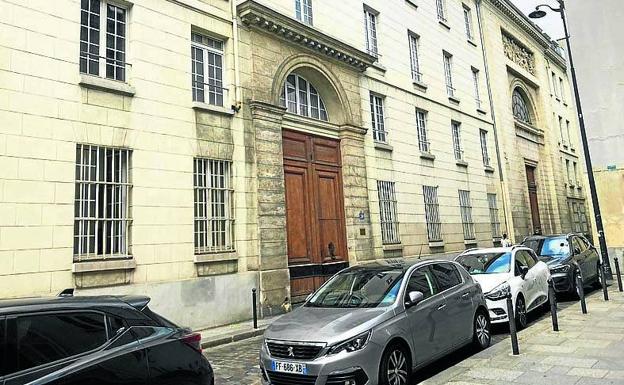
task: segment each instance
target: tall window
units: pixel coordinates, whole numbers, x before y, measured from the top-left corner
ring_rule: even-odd
[[[468,40],[472,40],[474,39],[473,32],[472,20],[472,16],[470,8],[465,5],[464,4],[463,9],[464,17],[466,34]]]
[[[192,81],[193,101],[201,102],[205,102],[212,105],[223,106],[224,102],[223,71],[223,55],[224,45],[223,41],[218,40],[196,33],[192,33],[192,43],[191,47],[192,65]]]
[[[445,22],[447,21],[446,10],[446,0],[436,0],[436,4],[437,14],[438,20]]]
[[[452,135],[452,139],[454,154],[456,160],[463,160],[463,151],[462,147],[461,142],[460,123],[454,121],[451,123]]]
[[[103,0],[81,0],[81,9],[80,50],[80,72],[92,75],[99,76],[104,72],[106,78],[121,81],[126,81],[126,37],[127,9]]]
[[[570,166],[570,162],[567,158],[565,161],[565,164],[566,172],[568,183],[570,186],[574,185],[573,179],[572,176],[572,171]]]
[[[564,83],[562,78],[560,76],[559,78],[559,89],[560,91],[561,99],[565,104],[566,100],[565,95]]]
[[[578,187],[580,187],[578,172],[577,162],[573,161],[573,170],[574,184]]]
[[[288,112],[321,120],[328,121],[328,115],[324,103],[316,89],[305,79],[299,75],[289,74],[285,82],[280,99],[281,106],[287,107]]]
[[[563,118],[560,116],[558,116],[558,122],[561,138],[562,143],[564,146],[567,145],[567,141],[563,124]]]
[[[498,211],[497,198],[496,194],[492,193],[488,193],[487,195],[489,210],[490,220],[493,238],[501,238],[501,229],[499,216]]]
[[[437,192],[438,187],[430,186],[423,186],[423,190],[425,209],[425,214],[427,227],[428,241],[441,241],[442,239],[441,223],[439,211],[438,195]]]
[[[430,144],[428,140],[428,136],[426,124],[426,112],[416,109],[416,122],[419,148],[421,152],[428,153],[430,152]]]
[[[384,118],[384,112],[383,99],[381,96],[371,93],[370,94],[370,100],[371,116],[373,131],[373,139],[378,142],[387,143],[387,133],[385,129]]]
[[[296,18],[306,24],[311,25],[313,24],[312,4],[312,0],[295,0],[295,8]]]
[[[395,183],[387,181],[377,181],[378,194],[380,210],[380,215],[382,238],[382,244],[393,244],[400,243],[399,230],[399,226],[397,214],[397,204],[395,190]]]
[[[377,19],[378,13],[366,7],[364,10],[365,33],[366,41],[366,49],[369,54],[375,57],[379,56],[378,55],[377,34]]]
[[[131,187],[130,168],[131,150],[78,144],[76,148],[76,157],[74,229],[74,238],[73,251],[75,260],[82,260],[90,258],[114,258],[127,257],[131,254],[129,249],[130,237],[130,193]]]
[[[446,52],[443,52],[443,58],[445,75],[445,79],[447,91],[447,95],[450,97],[454,97],[455,90],[453,86],[452,73],[452,55]]]
[[[234,224],[231,181],[231,161],[196,158],[194,162],[194,243],[196,254],[216,252],[226,252],[234,250],[233,224]]]
[[[528,124],[531,124],[531,119],[529,111],[526,100],[523,94],[522,94],[517,87],[513,92],[512,97],[512,109],[514,118],[521,122]]]
[[[482,157],[484,166],[489,167],[490,165],[490,160],[488,152],[487,138],[487,134],[488,134],[486,130],[481,129],[480,132],[480,138]]]
[[[477,109],[481,108],[480,92],[479,81],[479,70],[472,68],[472,75],[473,79],[474,93],[475,101]]]
[[[557,97],[559,97],[559,94],[557,82],[557,77],[554,71],[552,71],[551,74],[552,85],[554,94]]]
[[[408,32],[410,55],[410,59],[412,80],[420,82],[422,81],[422,75],[420,71],[419,56],[418,57],[419,41],[419,37],[416,35]]]
[[[472,209],[470,197],[470,191],[466,190],[459,190],[459,196],[460,210],[463,229],[464,235],[464,240],[475,240],[475,234],[474,223],[472,217]]]
[[[570,132],[570,121],[568,120],[566,120],[566,132],[567,140],[570,146],[573,147],[572,144],[572,140]]]

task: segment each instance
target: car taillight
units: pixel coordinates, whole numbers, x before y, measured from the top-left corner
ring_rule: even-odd
[[[201,353],[202,352],[201,343],[201,334],[199,333],[192,333],[183,337],[182,340],[185,343],[190,346],[197,351]]]

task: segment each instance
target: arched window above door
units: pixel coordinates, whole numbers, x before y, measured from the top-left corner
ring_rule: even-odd
[[[324,103],[316,89],[304,78],[295,74],[291,74],[287,76],[280,98],[280,105],[287,107],[287,111],[295,114],[325,121],[328,121],[328,115]]]
[[[517,87],[513,90],[512,99],[512,109],[514,118],[519,121],[528,124],[532,124],[531,116],[527,100],[525,94]]]

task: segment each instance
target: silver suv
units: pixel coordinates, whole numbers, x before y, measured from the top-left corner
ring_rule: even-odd
[[[490,323],[484,297],[480,287],[458,263],[446,261],[411,262],[375,263],[348,268],[335,275],[312,295],[303,306],[277,320],[266,330],[260,356],[263,384],[281,385],[292,384],[337,385],[407,385],[412,372],[432,361],[471,342],[484,349],[490,345]]]

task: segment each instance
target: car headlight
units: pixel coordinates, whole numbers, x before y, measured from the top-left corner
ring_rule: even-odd
[[[551,275],[552,274],[561,273],[567,273],[570,269],[570,265],[560,265],[550,268]]]
[[[500,300],[505,298],[510,294],[511,290],[509,284],[506,282],[504,282],[487,293],[485,295],[486,298],[492,300]]]
[[[370,330],[345,341],[336,344],[330,347],[327,354],[336,354],[343,351],[352,352],[363,349],[370,339],[371,333]]]

